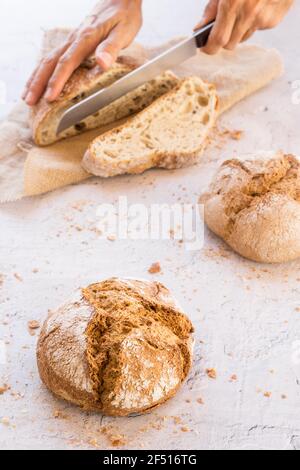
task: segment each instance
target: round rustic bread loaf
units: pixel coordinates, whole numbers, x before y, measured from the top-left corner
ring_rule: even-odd
[[[192,338],[193,326],[166,288],[158,282],[112,278],[78,291],[73,299],[55,312],[50,313],[42,328],[37,347],[37,361],[41,378],[47,387],[57,396],[89,410],[97,410],[110,416],[125,416],[130,414],[147,412],[175,395],[190,370],[192,359]]]
[[[249,259],[260,262],[271,263],[285,262],[297,259],[300,255],[300,160],[292,155],[286,155],[280,152],[276,154],[266,152],[250,157],[226,161],[221,167],[215,177],[207,193],[199,199],[205,206],[205,220],[209,228],[228,243],[236,252]]]

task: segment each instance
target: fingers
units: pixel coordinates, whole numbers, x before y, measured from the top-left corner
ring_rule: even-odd
[[[229,41],[231,37],[232,33],[236,20],[237,15],[235,7],[235,1],[221,0],[218,5],[217,14],[214,26],[208,40],[207,45],[203,49],[204,52],[208,54],[215,54],[219,52],[222,48],[226,46]]]
[[[120,51],[128,45],[130,41],[130,37],[126,29],[123,24],[121,24],[112,30],[107,38],[100,44],[96,50],[96,59],[100,66],[105,70],[109,69],[113,64],[116,60],[118,56]]]
[[[28,81],[22,96],[23,98],[29,106],[35,105],[41,96],[44,92],[47,86],[48,81],[52,74],[60,57],[61,51],[45,58],[41,61],[38,67],[37,67]]]
[[[293,4],[295,0],[273,0],[272,3],[266,5],[266,8],[262,9],[259,14],[256,22],[257,24],[257,29],[263,30],[264,29],[271,29],[277,26],[283,19]]]
[[[262,8],[264,1],[259,0],[254,3],[244,3],[238,13],[235,24],[232,31],[231,36],[225,48],[229,50],[234,50],[239,43],[243,41],[248,32],[252,31],[251,36],[257,28],[256,28],[255,24],[261,8]]]
[[[101,33],[93,29],[91,31],[82,33],[77,37],[71,45],[59,59],[54,70],[52,71],[52,75],[49,81],[45,97],[50,102],[56,100],[62,91],[66,83],[72,74],[79,66],[87,56],[93,52],[98,42],[98,38]]]
[[[30,107],[36,104],[44,92],[47,86],[49,80],[57,64],[60,57],[65,51],[69,46],[69,41],[66,44],[55,51],[47,57],[43,58],[38,66],[34,71],[27,83],[23,92],[22,97]]]
[[[69,78],[82,62],[87,57],[97,49],[96,55],[98,63],[106,70],[115,62],[121,49],[122,49],[130,44],[141,27],[142,20],[141,2],[137,0],[136,2],[124,2],[125,6],[119,2],[115,1],[107,1],[99,4],[95,14],[88,16],[81,26],[68,39],[64,47],[43,60],[36,69],[28,81],[22,96],[28,105],[35,105],[44,93],[46,99],[50,102],[55,101],[59,96]]]
[[[257,23],[259,16],[264,9],[264,5],[266,4],[266,0],[220,0],[217,4],[217,13],[214,27],[211,33],[206,46],[202,50],[209,54],[215,54],[219,52],[221,48],[232,50],[241,42],[249,38],[259,27]],[[207,11],[212,12],[212,6],[209,5]]]
[[[216,19],[218,8],[219,0],[210,0],[205,9],[201,20],[195,27],[194,30],[197,30],[214,20]]]
[[[39,69],[40,65],[40,63],[34,70],[30,77],[26,83],[24,90],[22,94],[22,98],[24,101],[28,93],[28,91],[31,86],[33,80],[35,76]]]
[[[251,37],[253,36],[253,35],[257,30],[258,29],[254,26],[255,27],[250,28],[245,34],[243,37],[241,42],[245,42],[246,41]]]
[[[137,14],[134,19],[129,16],[125,18],[111,30],[109,34],[104,41],[100,43],[96,51],[96,59],[99,64],[105,70],[109,69],[116,60],[121,50],[125,48],[132,42],[139,31],[142,25],[142,14]]]

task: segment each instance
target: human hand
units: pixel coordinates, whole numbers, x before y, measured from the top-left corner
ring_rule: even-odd
[[[202,19],[195,29],[198,29],[211,21],[216,20],[214,27],[211,33],[207,44],[202,50],[209,54],[216,54],[222,48],[233,50],[239,43],[248,39],[258,30],[273,28],[281,22],[293,3],[293,0],[210,0],[206,8]]]
[[[89,55],[96,51],[96,59],[99,65],[105,70],[109,69],[117,59],[119,52],[130,44],[137,34],[142,24],[142,0],[105,0],[96,5],[93,11],[75,31],[71,33],[65,43],[42,60],[29,79],[22,96],[26,103],[31,106],[35,105],[43,94],[49,102],[55,101],[63,89],[70,76]]]

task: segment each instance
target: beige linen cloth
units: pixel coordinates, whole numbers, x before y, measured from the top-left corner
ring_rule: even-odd
[[[31,140],[31,134],[29,126],[29,112],[26,104],[20,103],[14,108],[5,121],[0,124],[0,202],[13,201],[28,196],[39,195],[67,185],[77,183],[91,177],[81,168],[81,161],[85,151],[92,139],[112,126],[94,130],[52,145],[46,148],[37,148]],[[241,100],[263,87],[283,73],[283,66],[281,58],[277,51],[251,45],[240,45],[235,52],[223,51],[218,56],[209,56],[199,52],[199,56],[191,59],[173,71],[180,76],[197,75],[205,80],[215,84],[219,95],[221,113],[225,111]],[[49,31],[45,33],[42,50],[42,55],[56,47],[64,40],[69,31],[61,28]],[[136,43],[125,53],[134,55],[142,62],[156,55],[177,42],[178,39],[158,48],[152,49],[146,49]]]

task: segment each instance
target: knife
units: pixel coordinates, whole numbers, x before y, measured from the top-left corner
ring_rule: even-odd
[[[57,129],[58,134],[74,125],[130,92],[146,83],[165,71],[174,67],[179,64],[196,55],[198,49],[206,45],[210,33],[214,25],[214,21],[196,31],[190,38],[184,40],[147,63],[131,72],[115,82],[111,85],[93,94],[71,107],[63,113]]]

